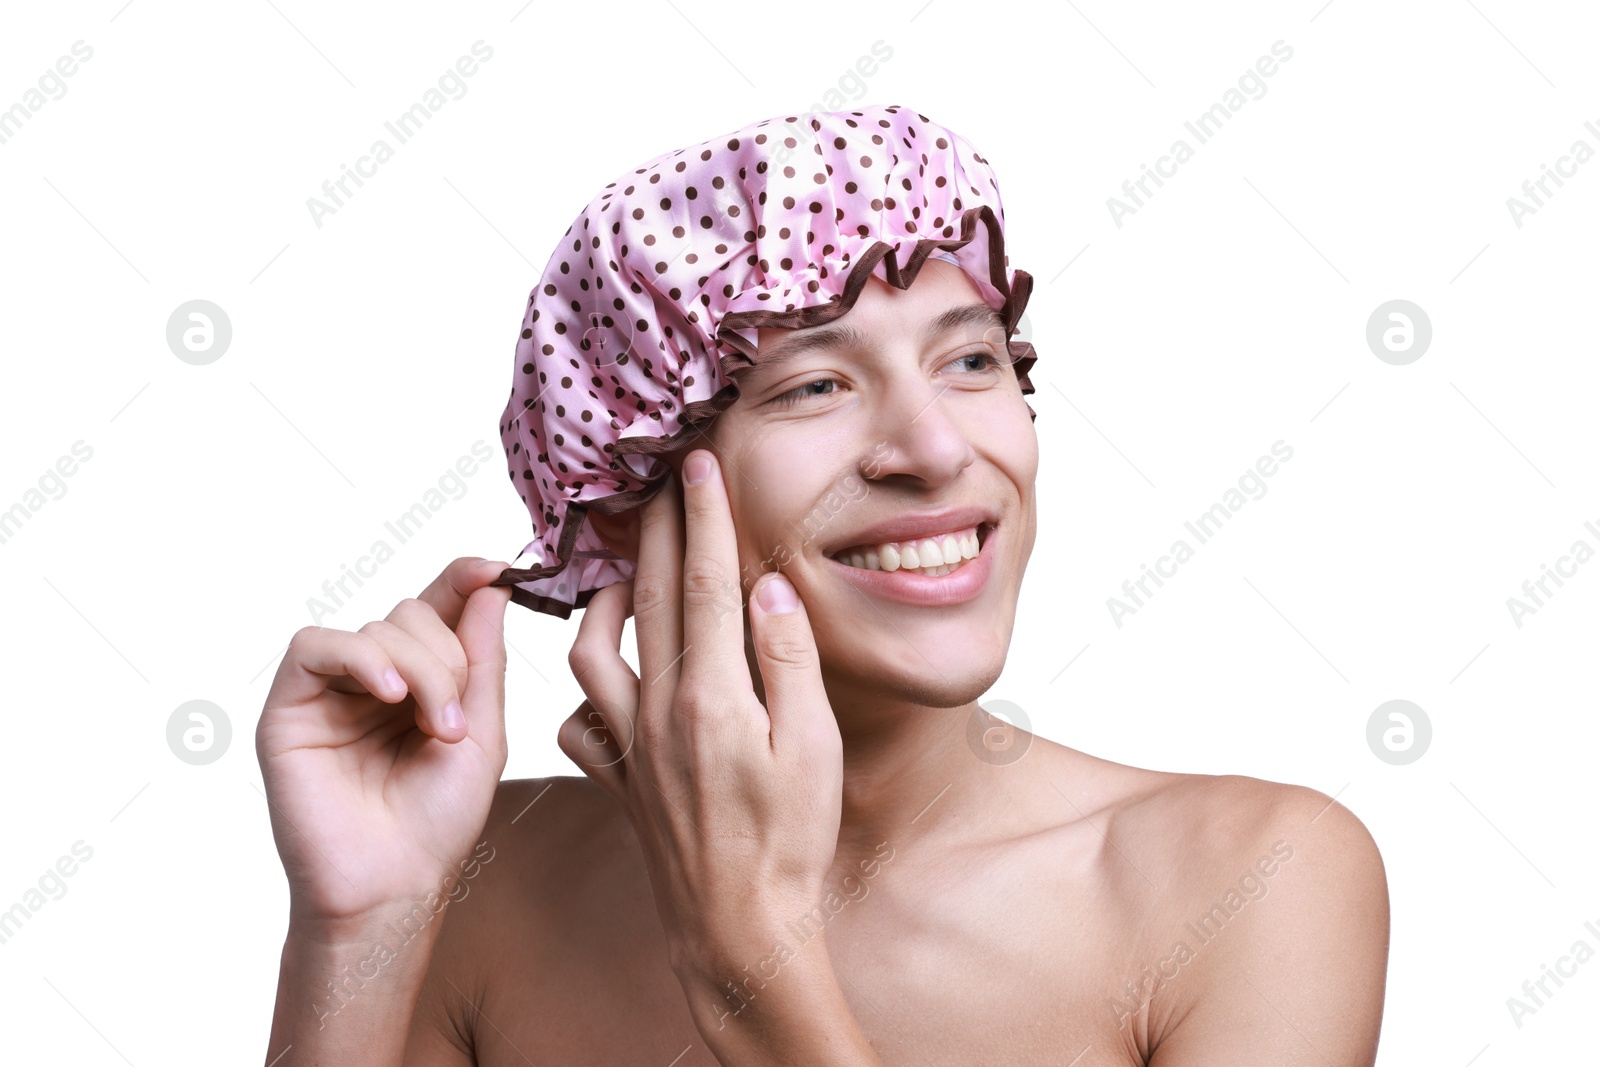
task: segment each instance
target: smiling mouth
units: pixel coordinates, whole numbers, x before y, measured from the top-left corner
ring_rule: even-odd
[[[995,524],[985,522],[976,526],[931,537],[911,539],[905,541],[853,546],[834,552],[828,557],[842,564],[858,569],[891,572],[901,571],[937,577],[958,570],[977,557]]]

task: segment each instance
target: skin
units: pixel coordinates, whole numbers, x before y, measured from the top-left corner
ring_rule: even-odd
[[[997,330],[975,323],[924,341],[922,325],[952,306],[983,302],[964,272],[934,260],[908,291],[872,279],[845,317],[869,342],[741,372],[741,396],[694,445],[666,458],[674,475],[638,512],[589,519],[616,551],[640,563],[635,581],[603,589],[585,609],[569,661],[587,697],[557,738],[585,775],[499,783],[504,764],[504,589],[485,585],[505,564],[457,560],[419,597],[356,634],[312,627],[295,635],[256,736],[293,903],[268,1060],[292,1044],[283,1062],[447,1064],[1149,1064],[1162,1067],[1320,1062],[1347,1067],[1374,1063],[1388,954],[1388,896],[1381,857],[1360,820],[1319,791],[1249,778],[1165,773],[1110,763],[985,717],[976,704],[1002,670],[1036,526],[1037,440]],[[975,601],[936,609],[895,604],[858,591],[823,556],[866,525],[908,510],[971,502],[999,509],[992,580]],[[773,558],[800,597],[797,611],[772,615],[761,599]],[[831,491],[866,486],[811,539],[796,533]],[[429,894],[453,901],[407,940],[391,925]],[[371,694],[390,661],[419,697]],[[630,614],[639,640],[637,677],[619,653]],[[690,456],[713,460],[704,483],[678,484]],[[441,709],[459,695],[467,727],[446,726]],[[762,353],[799,331],[759,331]],[[307,1004],[332,979],[351,995]],[[805,396],[789,407],[769,401],[798,387]],[[380,942],[394,955],[361,968]]]

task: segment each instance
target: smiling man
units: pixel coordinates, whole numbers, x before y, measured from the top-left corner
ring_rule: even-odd
[[[418,692],[414,724],[390,728],[394,765],[441,776],[412,820],[323,818],[316,854],[289,832],[301,745],[265,740],[275,707],[311,707],[285,680],[257,735],[298,916],[286,946],[274,1043],[411,1064],[1071,1064],[1075,1067],[1374,1063],[1387,961],[1389,899],[1373,840],[1350,812],[1314,790],[1248,778],[1161,772],[1112,763],[1015,729],[977,705],[1003,670],[1036,531],[1039,447],[1026,397],[1032,348],[1009,339],[1028,297],[1028,276],[1006,267],[998,192],[986,163],[960,136],[900,107],[814,116],[816,159],[769,172],[767,122],[655,159],[608,188],[568,232],[528,305],[503,432],[513,478],[535,522],[534,566],[452,564],[412,613],[371,631]],[[497,632],[486,621],[506,599],[560,617],[584,609],[569,663],[588,697],[557,738],[584,775],[503,783],[503,709],[494,705]],[[405,898],[441,871],[480,840],[495,858],[473,869],[472,891],[385,963],[394,977],[352,987],[339,968]],[[297,1027],[291,1000],[302,982],[339,994],[341,1035]],[[343,666],[319,632],[294,656],[336,674]],[[471,772],[445,766],[475,740],[490,756]],[[640,643],[637,676],[619,654],[630,614]],[[357,870],[346,888],[321,864]]]
[[[996,681],[1004,664],[1022,579],[1035,540],[1038,440],[1006,347],[999,311],[985,304],[962,269],[930,258],[916,284],[902,292],[872,277],[849,313],[834,326],[759,331],[758,349],[772,352],[738,374],[740,397],[701,438],[725,468],[741,561],[763,561],[762,570],[781,569],[818,623],[815,637],[831,702],[840,719],[879,738],[926,720],[920,709],[970,705]],[[637,542],[616,520],[597,515],[599,532],[627,556],[637,556]],[[823,502],[854,481],[864,484],[857,497],[819,525],[813,517]],[[910,760],[921,744],[902,752]]]

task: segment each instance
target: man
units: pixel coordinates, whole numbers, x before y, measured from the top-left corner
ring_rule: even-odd
[[[1163,773],[1113,764],[1013,729],[976,705],[1001,671],[1035,534],[1037,439],[1004,338],[1013,324],[959,261],[926,260],[912,285],[868,276],[841,313],[810,327],[757,327],[753,358],[714,421],[659,451],[658,490],[633,507],[589,508],[583,519],[619,565],[606,583],[592,575],[570,664],[589,698],[561,729],[560,744],[586,776],[495,784],[504,761],[502,617],[510,583],[489,584],[504,567],[458,560],[421,596],[356,634],[310,629],[296,635],[257,734],[294,903],[270,1056],[324,1053],[345,1062],[432,1064],[1155,1064],[1373,1063],[1381,1014],[1388,933],[1387,887],[1379,854],[1358,819],[1317,791],[1251,779]],[[637,618],[639,675],[620,658],[623,620]],[[382,689],[389,664],[404,683]]]

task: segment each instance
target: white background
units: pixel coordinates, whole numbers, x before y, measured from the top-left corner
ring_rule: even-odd
[[[653,156],[771,116],[816,108],[879,39],[894,51],[864,87],[846,76],[840,106],[903,103],[964,134],[994,165],[1005,197],[1011,265],[1033,273],[1041,523],[1007,671],[989,696],[1015,702],[1042,735],[1113,760],[1159,769],[1240,774],[1313,786],[1353,809],[1380,843],[1391,883],[1393,936],[1380,1064],[1513,1065],[1593,1056],[1584,1038],[1600,995],[1600,961],[1588,964],[1519,1028],[1505,1002],[1600,921],[1594,814],[1597,562],[1587,563],[1518,627],[1505,602],[1597,525],[1594,314],[1600,159],[1585,165],[1518,227],[1505,202],[1600,124],[1592,7],[1491,1],[1064,6],[1044,24],[1029,4],[918,1],[820,8],[694,0],[565,8],[543,2],[331,8],[293,0],[13,7],[0,38],[0,109],[15,104],[80,39],[94,54],[0,149],[5,367],[0,510],[18,503],[79,439],[94,453],[0,550],[8,683],[0,910],[12,906],[80,839],[94,854],[0,951],[5,1046],[76,1064],[262,1062],[288,905],[251,740],[282,647],[311,618],[306,604],[481,439],[495,457],[326,624],[353,630],[419,590],[456,555],[511,559],[531,537],[527,512],[507,482],[497,432],[525,301],[557,239],[601,186]],[[555,727],[583,699],[564,662],[577,625],[509,607],[511,778],[579,772],[554,746]],[[1115,625],[1106,603],[1281,438],[1294,456],[1138,613]],[[494,56],[320,228],[305,205],[481,39]],[[208,367],[181,363],[165,343],[168,316],[194,298],[216,302],[232,320],[232,346]],[[1431,348],[1405,367],[1380,361],[1365,343],[1367,317],[1392,298],[1416,302],[1432,320]],[[167,718],[192,698],[222,706],[234,737],[218,762],[190,767],[167,749]],[[1417,762],[1393,767],[1367,748],[1368,716],[1395,697],[1426,709],[1434,740]],[[1184,131],[1282,39],[1294,54],[1208,143]],[[1106,202],[1182,136],[1196,154],[1119,228]]]

